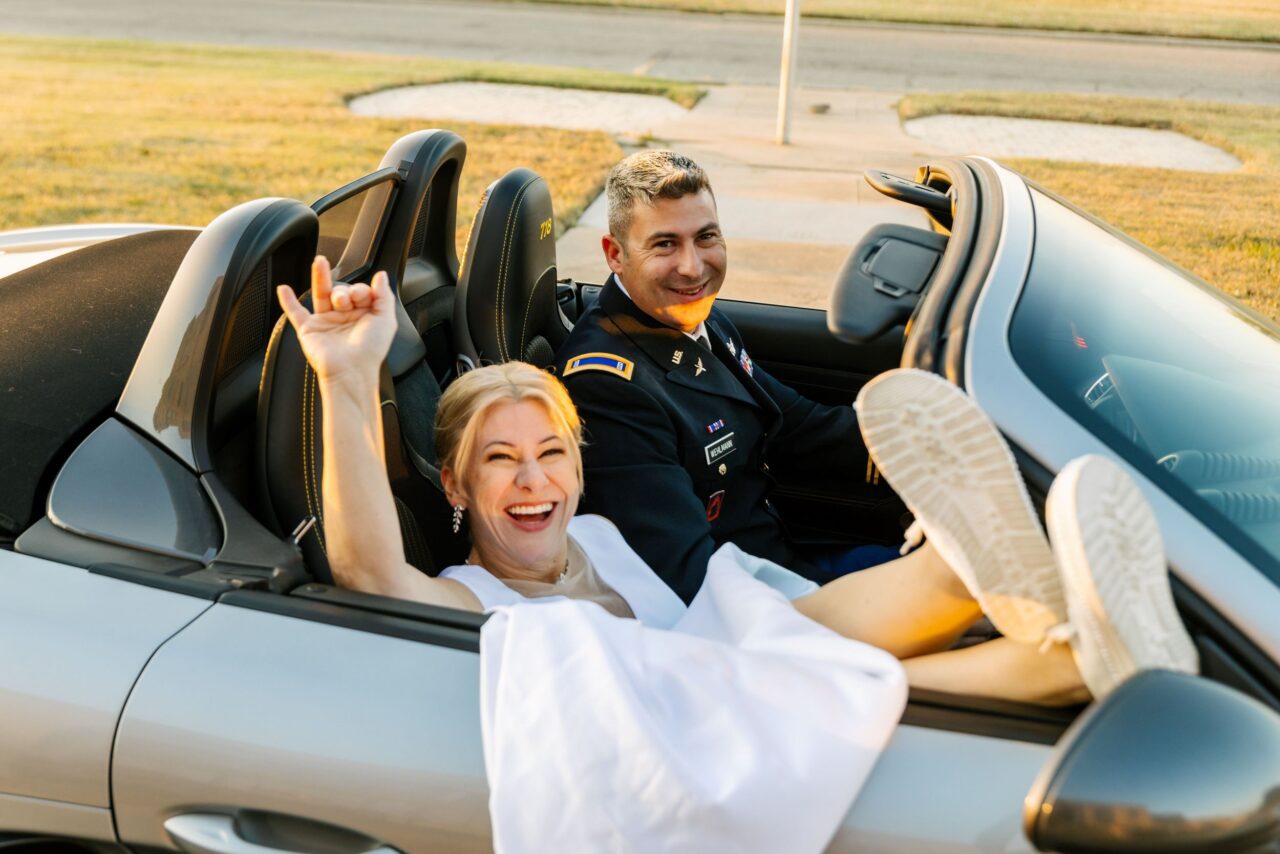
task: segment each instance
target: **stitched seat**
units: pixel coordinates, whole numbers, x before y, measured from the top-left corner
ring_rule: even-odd
[[[466,148],[461,139],[448,131],[432,130],[408,134],[390,147],[380,168],[395,167],[400,175],[399,189],[384,216],[381,242],[371,250],[371,269],[386,269],[399,299],[396,305],[399,327],[384,367],[380,395],[387,469],[408,563],[431,575],[464,558],[467,539],[451,532],[452,511],[441,489],[434,444],[433,421],[441,390],[428,362],[428,348],[421,331],[438,340],[448,340],[447,330],[429,326],[428,312],[452,297],[456,276],[453,242],[457,186]],[[264,364],[258,404],[258,485],[261,506],[279,533],[286,534],[309,516],[318,520],[314,528],[300,543],[310,572],[323,582],[333,581],[324,546],[322,408],[316,376],[305,360],[293,329],[283,320],[274,328]]]
[[[567,339],[570,327],[557,302],[554,222],[550,193],[542,178],[528,169],[518,168],[509,172],[487,188],[471,230],[459,280],[454,309],[454,332],[460,373],[482,364],[521,360],[546,368],[553,362],[556,349]]]
[[[285,535],[310,516],[316,518],[316,525],[300,542],[308,569],[320,582],[331,583],[333,579],[327,558],[323,506],[323,475],[322,402],[315,373],[305,359],[293,329],[282,316],[274,330],[267,351],[259,397],[258,434],[258,466],[260,499],[278,534]],[[433,575],[462,558],[465,540],[450,531],[451,510],[440,486],[439,470],[410,444],[402,428],[397,398],[397,387],[418,384],[435,386],[424,360],[420,362],[395,383],[385,368],[380,397],[387,468],[408,562],[424,572]],[[417,337],[401,307],[401,326]]]

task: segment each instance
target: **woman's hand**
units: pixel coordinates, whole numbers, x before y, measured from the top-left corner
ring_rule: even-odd
[[[329,262],[322,256],[317,256],[312,265],[311,295],[314,312],[308,311],[300,302],[289,285],[278,285],[277,295],[284,313],[297,334],[302,350],[321,381],[341,380],[347,377],[364,380],[376,379],[379,368],[389,350],[397,325],[394,300],[386,273],[379,270],[373,277],[372,284],[334,285]]]

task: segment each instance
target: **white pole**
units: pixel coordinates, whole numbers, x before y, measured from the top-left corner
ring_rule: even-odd
[[[790,98],[794,83],[797,51],[795,45],[799,23],[799,0],[786,0],[784,26],[777,126],[777,142],[781,145],[789,144],[790,120]]]

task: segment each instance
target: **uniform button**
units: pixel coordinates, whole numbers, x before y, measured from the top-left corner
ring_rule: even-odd
[[[771,470],[767,462],[761,462],[761,470],[765,473],[767,473]]]
[[[721,476],[726,475],[728,470],[727,468],[727,464],[721,463],[718,470]]]

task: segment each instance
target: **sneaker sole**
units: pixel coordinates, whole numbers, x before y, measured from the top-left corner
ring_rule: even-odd
[[[1061,471],[1049,494],[1046,517],[1053,549],[1061,568],[1078,667],[1089,691],[1099,700],[1139,670],[1161,668],[1196,673],[1199,656],[1176,611],[1168,579],[1166,563],[1158,524],[1142,493],[1126,472],[1109,460],[1093,454],[1073,461]]]
[[[952,567],[1001,634],[1023,643],[1039,643],[1049,628],[1066,620],[1066,610],[1057,565],[1009,448],[991,421],[961,390],[935,375],[910,368],[882,374],[862,388],[856,404],[861,428],[869,452],[886,479],[914,513],[937,552]]]

